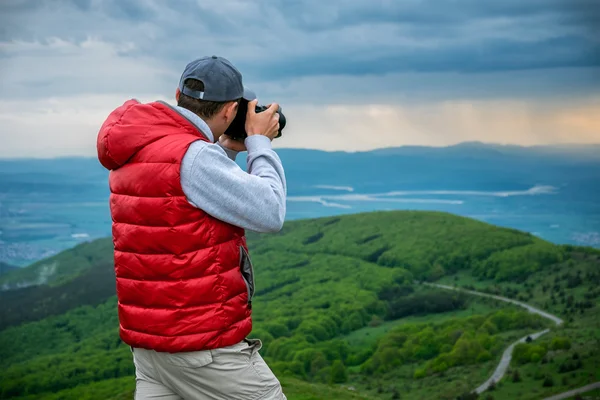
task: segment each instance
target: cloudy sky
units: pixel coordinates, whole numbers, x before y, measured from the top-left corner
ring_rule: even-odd
[[[245,85],[254,89],[262,103],[278,101],[289,121],[283,137],[275,141],[276,147],[296,147],[352,151],[410,144],[441,146],[467,141],[523,144],[576,143],[600,143],[600,3],[596,0],[257,0],[1,0],[0,11],[0,157],[46,157],[70,155],[95,155],[95,134],[108,113],[131,97],[149,101],[160,99],[172,102],[181,71],[194,58],[214,54],[226,57],[242,70]]]

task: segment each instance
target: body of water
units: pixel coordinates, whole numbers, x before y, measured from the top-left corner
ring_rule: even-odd
[[[384,152],[351,153],[285,149],[278,152],[284,163],[288,186],[287,219],[291,220],[383,210],[430,210],[447,212],[529,232],[554,243],[600,247],[600,159],[586,158],[570,153],[564,154],[521,148],[500,151],[495,148],[466,146],[445,148],[390,149]],[[0,261],[22,266],[52,255],[82,242],[111,235],[111,221],[108,202],[108,174],[94,158],[44,160],[0,160]],[[244,157],[239,157],[240,167],[245,168]]]

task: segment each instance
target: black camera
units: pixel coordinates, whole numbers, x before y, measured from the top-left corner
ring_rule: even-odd
[[[238,106],[238,111],[233,121],[225,133],[225,134],[234,139],[243,141],[247,137],[247,133],[245,129],[245,124],[249,101],[246,99],[242,98]],[[277,138],[282,136],[282,131],[286,124],[286,118],[279,107],[277,113],[279,117],[279,129]],[[256,105],[255,110],[256,114],[262,112],[268,109],[268,107],[263,105]]]

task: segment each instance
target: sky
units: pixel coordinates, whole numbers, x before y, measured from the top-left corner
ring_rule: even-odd
[[[526,145],[572,143],[600,143],[600,2],[596,0],[338,0],[1,0],[0,5],[0,157],[94,156],[97,131],[109,113],[128,99],[174,101],[174,93],[185,64],[201,56],[217,55],[227,58],[242,72],[244,84],[255,91],[261,103],[279,102],[288,121],[282,137],[274,140],[274,148],[286,147],[352,151],[407,145],[445,146],[467,141]]]

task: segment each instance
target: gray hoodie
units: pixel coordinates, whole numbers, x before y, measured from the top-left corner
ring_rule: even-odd
[[[282,227],[286,213],[286,201],[287,187],[283,168],[280,158],[272,148],[270,139],[264,136],[257,135],[246,138],[245,143],[248,152],[247,159],[247,172],[242,170],[235,161],[238,153],[225,148],[218,143],[214,143],[214,137],[208,125],[194,113],[182,107],[174,106],[173,108],[197,127],[210,142],[199,140],[192,143],[185,154],[181,166],[181,186],[190,203],[216,218],[242,228],[257,232],[278,232]]]

